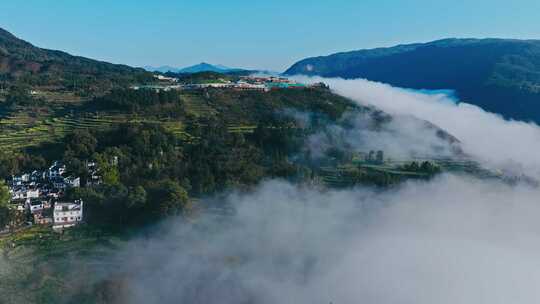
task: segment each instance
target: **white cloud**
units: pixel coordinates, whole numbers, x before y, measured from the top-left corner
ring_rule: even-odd
[[[250,194],[232,194],[222,202],[234,205],[238,211],[236,216],[218,221],[214,218],[203,218],[195,227],[181,223],[172,224],[167,233],[152,241],[144,240],[130,245],[126,254],[130,303],[168,303],[179,302],[202,303],[390,303],[472,303],[536,303],[540,297],[540,292],[537,287],[540,282],[540,224],[536,215],[540,213],[537,189],[509,186],[490,181],[483,181],[447,175],[430,182],[414,182],[394,191],[380,192],[360,188],[347,191],[320,192],[274,181],[267,182]]]
[[[532,176],[540,177],[540,129],[536,124],[517,121],[509,121],[496,114],[487,112],[476,106],[464,103],[456,104],[451,98],[444,94],[431,95],[390,86],[386,84],[373,82],[361,79],[350,80],[297,77],[304,82],[325,82],[337,93],[350,98],[364,104],[372,105],[390,114],[411,115],[431,122],[455,136],[461,141],[465,152],[488,165],[505,170],[520,171]]]

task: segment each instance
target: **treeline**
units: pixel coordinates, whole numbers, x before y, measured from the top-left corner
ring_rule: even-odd
[[[410,172],[419,173],[430,175],[434,175],[439,173],[443,170],[437,165],[429,161],[424,161],[420,163],[415,161],[412,162],[401,166],[400,168],[401,170]]]
[[[140,89],[136,90],[132,89],[118,88],[120,89],[114,89],[104,96],[96,97],[89,102],[88,106],[103,110],[117,110],[135,112],[144,112],[152,108],[168,107],[169,111],[171,107],[180,110],[183,104],[179,92],[175,90],[165,91],[157,91],[149,89]]]
[[[10,195],[7,187],[3,181],[0,181],[0,233],[9,222],[12,216],[12,213],[10,208],[9,207]]]

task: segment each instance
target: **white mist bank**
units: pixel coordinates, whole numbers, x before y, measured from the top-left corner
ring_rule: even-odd
[[[410,160],[414,157],[449,157],[454,156],[458,147],[447,139],[442,138],[437,134],[438,130],[424,121],[410,116],[394,115],[391,121],[380,124],[376,123],[370,114],[345,113],[345,118],[352,128],[344,128],[337,124],[331,125],[323,131],[313,134],[308,138],[306,148],[316,157],[323,155],[326,150],[333,147],[348,149],[364,152],[383,150],[386,157],[396,160]]]
[[[231,194],[223,201],[236,207],[237,215],[217,221],[213,216],[203,217],[198,224],[172,223],[160,237],[131,243],[120,259],[125,262],[128,303],[394,303],[428,304],[437,303],[505,303],[536,303],[540,297],[540,260],[540,221],[536,220],[540,210],[538,188],[512,187],[495,182],[445,175],[431,182],[411,182],[396,190],[381,192],[363,189],[322,192],[300,188],[283,182],[269,181],[250,194]]]
[[[531,176],[540,177],[540,128],[537,124],[503,119],[500,115],[484,111],[476,106],[464,103],[457,103],[450,97],[444,94],[426,94],[405,89],[397,88],[386,84],[360,79],[353,80],[297,77],[299,81],[307,83],[318,82],[325,82],[337,93],[365,105],[372,105],[390,114],[399,115],[412,115],[416,117],[433,123],[455,136],[461,141],[464,151],[490,166],[515,173],[523,172]]]

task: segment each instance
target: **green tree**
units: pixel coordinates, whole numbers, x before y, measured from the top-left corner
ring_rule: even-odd
[[[69,155],[80,158],[85,159],[89,158],[95,151],[97,144],[97,140],[91,133],[86,130],[75,130],[65,138],[67,151],[65,152]]]
[[[0,182],[0,230],[4,230],[2,229],[9,223],[11,216],[11,211],[9,207],[10,196],[8,187],[6,186],[4,182]]]
[[[101,154],[97,154],[96,157],[101,174],[103,183],[107,185],[118,185],[120,182],[120,175],[118,167],[118,160],[119,156],[115,154],[112,149]]]
[[[0,152],[0,179],[6,178],[12,175],[17,173],[19,170],[19,164],[17,160],[14,156],[7,153],[4,153]]]
[[[435,164],[432,163],[427,161],[425,161],[421,164],[420,169],[423,173],[431,174],[435,174],[440,173],[441,170],[440,167]]]
[[[147,200],[147,193],[145,189],[141,186],[137,186],[131,189],[130,190],[127,199],[127,207],[130,208],[140,208],[144,206],[146,204]]]
[[[152,192],[152,202],[151,206],[152,210],[156,216],[161,217],[189,214],[192,210],[192,206],[187,192],[178,182],[167,180],[158,183],[154,188]]]

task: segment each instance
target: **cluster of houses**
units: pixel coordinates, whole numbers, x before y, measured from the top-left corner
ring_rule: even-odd
[[[150,89],[158,91],[183,90],[196,90],[210,88],[219,88],[236,90],[241,91],[256,91],[267,92],[276,89],[296,89],[300,88],[326,86],[323,84],[306,85],[283,77],[267,76],[242,76],[236,81],[231,81],[223,79],[219,79],[214,82],[195,84],[177,84],[178,80],[174,78],[157,75],[156,79],[160,80],[170,82],[166,84],[147,85],[139,86],[132,86],[131,88],[136,90],[141,89]]]
[[[34,224],[51,225],[56,229],[66,228],[74,226],[83,221],[83,200],[65,201],[64,198],[66,190],[70,188],[77,188],[81,186],[81,178],[73,175],[68,175],[66,171],[66,165],[56,160],[47,170],[41,171],[35,171],[11,177],[7,183],[11,197],[11,204],[18,212],[30,214]],[[86,185],[96,185],[102,182],[96,162],[88,162],[86,164],[89,174]]]

